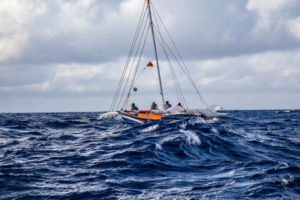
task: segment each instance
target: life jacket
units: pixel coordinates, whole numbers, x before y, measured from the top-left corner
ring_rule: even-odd
[[[150,110],[158,110],[158,106],[156,104],[155,106],[153,105],[152,104]]]
[[[138,107],[134,106],[134,108],[133,106],[131,110],[139,110]]]

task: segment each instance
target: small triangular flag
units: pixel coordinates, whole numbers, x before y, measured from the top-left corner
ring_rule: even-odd
[[[147,64],[147,67],[153,67],[153,65],[151,61]]]

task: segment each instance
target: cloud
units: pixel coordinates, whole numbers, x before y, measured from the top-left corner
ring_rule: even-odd
[[[17,103],[25,108],[32,101],[31,110],[39,101],[50,106],[52,98],[54,108],[61,100],[60,108],[68,107],[67,102],[76,102],[82,105],[79,110],[84,110],[83,98],[89,99],[96,104],[101,99],[109,104],[119,80],[141,11],[144,2],[140,0],[112,0],[108,1],[88,0],[55,0],[51,1],[33,0],[1,0],[0,5],[0,93],[1,97],[0,104],[5,105],[10,103],[12,110]],[[236,104],[235,99],[250,93],[257,97],[261,94],[271,94],[275,96],[286,93],[291,96],[299,92],[300,38],[299,24],[300,2],[296,0],[275,0],[271,2],[266,0],[254,0],[242,1],[238,0],[218,1],[192,0],[188,2],[180,0],[169,0],[163,1],[153,0],[154,5],[181,52],[197,85],[204,96],[208,96],[209,103],[223,102],[222,98],[229,98]],[[158,92],[157,73],[155,68],[145,70],[136,84],[138,92],[133,94],[141,101],[151,100]],[[168,69],[168,65],[161,49],[159,49],[159,56],[164,86],[167,95],[175,96],[171,78]],[[193,90],[181,71],[177,70],[178,78],[185,93],[191,96],[190,100],[194,103]],[[141,65],[154,59],[151,38],[147,42]],[[249,102],[245,105],[239,104],[240,107],[256,107]],[[103,111],[109,105],[101,104]],[[36,110],[43,109],[41,104]],[[21,99],[26,99],[23,104]],[[226,105],[230,107],[230,101]],[[292,105],[290,101],[286,105]],[[145,97],[144,93],[150,95]]]
[[[187,66],[194,67],[189,69],[200,90],[203,94],[210,93],[233,93],[237,91],[244,93],[253,92],[280,92],[284,91],[295,92],[300,91],[300,71],[299,67],[300,61],[300,50],[295,51],[281,52],[269,52],[243,56],[215,59],[211,59],[200,61],[191,61],[187,62]],[[36,68],[28,68],[33,71],[25,71],[29,74],[35,74],[39,79],[25,78],[30,76],[21,77],[25,72],[18,73],[19,68],[5,72],[6,76],[9,75],[9,78],[5,79],[5,74],[1,78],[1,85],[6,87],[0,88],[0,91],[4,92],[8,95],[21,92],[20,90],[28,92],[32,95],[39,95],[47,93],[63,95],[80,95],[84,94],[101,96],[105,95],[112,96],[119,79],[125,59],[122,59],[100,64],[82,64],[78,63],[57,65],[48,67],[53,69],[49,73],[46,66],[40,66],[41,71]],[[135,85],[138,89],[138,93],[149,92],[153,93],[157,92],[158,87],[157,78],[157,73],[155,68],[146,68],[137,81]],[[161,62],[161,70],[166,93],[174,93],[172,82],[167,62]],[[175,63],[173,66],[177,72],[177,76],[185,93],[190,94],[194,92],[189,82]],[[18,84],[12,84],[12,80],[23,80]],[[147,63],[147,58],[143,58],[141,63]]]
[[[30,25],[31,21],[35,19],[39,16],[45,13],[45,9],[46,9],[44,4],[40,2],[27,0],[22,1],[18,1],[2,0],[0,3],[0,59],[0,63],[5,60],[13,58],[19,54],[22,48],[24,48],[28,39],[30,30]]]
[[[21,3],[17,0],[2,1],[1,11],[2,15],[0,22],[3,31],[7,34],[0,39],[2,52],[0,62],[13,64],[68,63],[78,62],[83,63],[108,61],[117,57],[125,57],[128,51],[141,10],[143,1],[135,0],[113,1],[98,1],[94,0],[84,1],[80,0],[70,1],[63,1],[55,0],[51,1],[27,0]],[[292,0],[286,1],[276,0],[271,4],[264,0],[260,1],[250,0],[248,2],[235,0],[218,2],[218,4],[201,0],[193,0],[188,3],[179,1],[152,1],[159,12],[171,34],[187,59],[203,59],[255,53],[272,50],[281,50],[300,47],[300,42],[290,35],[286,27],[286,22],[297,17],[294,13],[300,10],[297,1]],[[15,12],[8,12],[11,8]],[[11,27],[9,31],[5,27]],[[151,52],[146,51],[149,56]]]
[[[200,0],[201,1],[189,1],[188,4],[183,1],[178,1],[169,5],[166,11],[163,9],[162,16],[168,28],[180,47],[186,58],[191,59],[201,59],[225,57],[258,53],[273,50],[287,50],[293,48],[299,48],[300,42],[290,35],[286,27],[286,22],[291,19],[297,17],[300,10],[300,2],[293,0],[284,1],[282,0],[269,1],[265,0],[261,0],[238,1],[234,0],[228,1],[209,2]],[[158,10],[166,7],[169,2],[163,2],[159,1],[156,6]]]
[[[300,40],[300,16],[294,19],[292,19],[287,22],[288,30],[289,30],[291,35],[293,35],[296,39]]]
[[[198,66],[199,73],[198,78],[199,87],[203,88],[203,92],[222,92],[222,93],[238,91],[242,93],[265,92],[296,92],[300,91],[300,68],[298,67],[300,63],[300,50],[295,51],[283,52],[269,52],[244,56],[228,58],[224,58],[216,60],[208,60],[194,63],[194,65]]]
[[[248,11],[254,14],[256,20],[255,25],[251,31],[252,37],[261,42],[272,46],[273,48],[277,43],[283,50],[286,43],[289,47],[293,46],[292,43],[297,43],[299,44],[297,40],[294,40],[290,33],[295,36],[297,29],[297,22],[295,18],[299,16],[300,2],[295,0],[275,0],[271,2],[267,0],[249,0],[246,7]]]
[[[40,1],[36,0],[31,6],[18,5],[16,9],[24,7],[29,9],[24,9],[24,15],[33,17],[26,17],[26,22],[20,27],[12,32],[17,36],[24,32],[26,33],[26,40],[23,41],[24,45],[18,47],[18,51],[11,60],[9,57],[1,58],[4,63],[13,63],[17,64],[24,63],[29,64],[34,63],[38,64],[48,62],[48,63],[89,62],[97,62],[107,60],[116,56],[120,56],[120,52],[127,52],[128,47],[136,24],[131,22],[137,22],[137,13],[140,13],[141,1],[135,0],[123,1],[119,4],[93,0],[87,1],[78,0],[74,1],[61,1],[57,0],[51,1]],[[18,46],[19,41],[15,38],[11,38],[12,43],[5,43],[3,48],[7,49]],[[38,9],[43,4],[43,12],[38,12],[35,16],[31,11]],[[14,18],[20,19],[22,16],[17,15]],[[9,24],[14,24],[14,21],[9,21]],[[15,4],[17,4],[17,0],[12,0]]]
[[[276,14],[282,10],[287,6],[290,6],[296,2],[293,0],[273,0],[271,4],[270,1],[266,0],[249,0],[247,6],[247,10],[252,11],[256,13],[258,18],[254,31],[257,35],[259,31],[266,31],[270,30],[270,26],[274,25],[274,21],[278,21]]]

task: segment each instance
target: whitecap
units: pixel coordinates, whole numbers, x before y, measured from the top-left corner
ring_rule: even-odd
[[[144,133],[145,132],[150,132],[155,130],[160,126],[157,124],[155,125],[153,125],[148,127],[141,130],[139,131],[142,132]]]
[[[285,167],[289,167],[289,165],[285,162],[280,161],[279,163],[285,166]]]
[[[213,133],[219,133],[219,131],[213,127],[210,129]]]
[[[190,144],[200,145],[201,144],[201,140],[200,139],[193,131],[187,130],[180,130],[180,132],[184,133],[186,136],[186,141]]]
[[[202,118],[198,117],[194,118],[192,118],[187,122],[191,125],[194,126],[196,124],[204,124],[205,122],[206,121]]]
[[[175,140],[176,140],[177,136],[169,136],[162,139],[162,140],[157,143],[155,143],[155,145],[156,149],[161,150],[162,150],[162,144],[166,143],[164,142],[169,142]]]
[[[180,128],[185,129],[187,125],[186,121],[185,123],[184,121],[181,125],[180,123]]]
[[[294,177],[293,176],[289,176],[289,177],[282,178],[281,180],[281,184],[283,185],[287,185],[294,181]]]
[[[282,185],[288,185],[289,183],[287,179],[282,179],[281,181]]]
[[[108,113],[99,114],[98,120],[108,119],[121,120],[122,120],[122,118],[118,112],[106,112]]]
[[[162,150],[162,147],[160,143],[155,143],[155,148],[158,150]]]
[[[231,170],[231,171],[219,174],[212,176],[210,177],[213,178],[223,178],[231,176],[235,174],[235,170]]]

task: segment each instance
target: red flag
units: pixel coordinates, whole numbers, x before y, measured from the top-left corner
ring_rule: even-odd
[[[147,67],[153,67],[153,65],[151,61],[147,64]]]

